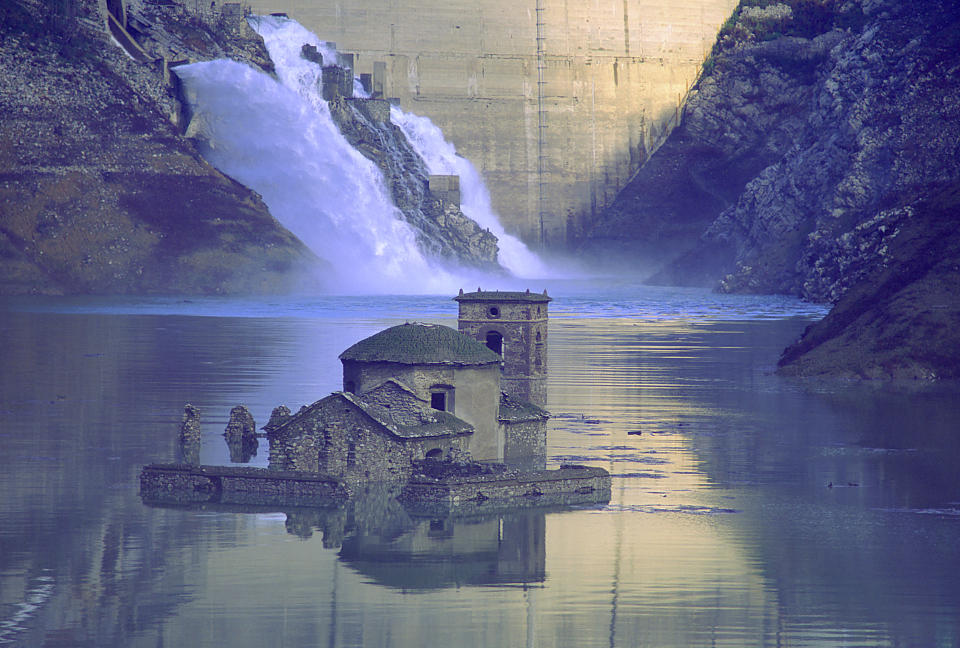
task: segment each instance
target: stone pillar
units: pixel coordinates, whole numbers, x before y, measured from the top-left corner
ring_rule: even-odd
[[[254,419],[246,407],[239,405],[231,409],[229,421],[224,433],[225,439],[229,448],[231,461],[237,463],[248,463],[251,458],[256,455],[258,446],[255,423]]]
[[[191,404],[185,404],[179,434],[179,453],[178,462],[194,465],[199,465],[199,457],[201,441],[200,410]]]
[[[382,61],[376,61],[373,65],[372,81],[371,96],[376,98],[384,96],[386,91],[386,63]]]
[[[347,69],[337,66],[324,66],[322,73],[322,95],[325,101],[331,101],[337,97],[351,98],[353,95],[353,83],[352,70]]]

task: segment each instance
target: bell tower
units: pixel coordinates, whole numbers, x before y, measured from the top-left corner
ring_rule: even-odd
[[[478,288],[477,292],[464,293],[462,289],[455,299],[459,304],[458,331],[479,341],[502,357],[501,389],[507,394],[543,407],[546,403],[548,304],[551,300],[547,293],[483,291]]]

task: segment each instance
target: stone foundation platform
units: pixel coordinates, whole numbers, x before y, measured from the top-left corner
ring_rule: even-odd
[[[143,467],[140,477],[140,494],[144,501],[181,504],[204,503],[286,506],[331,506],[346,500],[349,494],[343,484],[334,478],[316,473],[297,471],[281,471],[250,467],[214,466],[201,466],[182,464],[154,464]]]
[[[611,477],[604,469],[575,466],[552,470],[512,471],[440,478],[414,477],[404,485],[398,498],[408,512],[414,515],[473,515],[525,508],[558,507],[607,503],[610,499]],[[140,494],[146,503],[183,505],[202,504],[310,507],[327,507],[339,505],[351,497],[347,487],[337,479],[317,473],[300,471],[280,471],[253,467],[203,466],[180,464],[154,464],[143,467],[140,477]]]
[[[547,507],[560,507],[607,503],[611,498],[611,477],[605,469],[579,466],[569,466],[552,470],[510,471],[499,473],[431,479],[427,477],[414,477],[405,486],[399,498],[407,510],[414,514],[429,515],[441,515],[453,512],[468,515],[522,508]]]

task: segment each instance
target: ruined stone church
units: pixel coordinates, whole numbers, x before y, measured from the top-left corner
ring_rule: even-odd
[[[459,305],[458,330],[435,324],[409,323],[388,328],[354,344],[339,356],[343,366],[343,389],[293,413],[278,407],[265,427],[270,444],[270,464],[272,468],[317,471],[350,482],[403,480],[409,476],[413,461],[469,454],[474,460],[507,463],[529,468],[544,468],[546,452],[546,402],[548,295],[525,292],[478,291],[455,296]]]

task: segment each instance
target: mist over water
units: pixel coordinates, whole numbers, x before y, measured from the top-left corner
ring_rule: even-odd
[[[193,116],[188,133],[199,141],[202,155],[217,168],[260,194],[274,216],[320,257],[332,263],[337,293],[448,293],[480,281],[490,285],[491,278],[479,276],[476,270],[455,268],[440,260],[425,257],[416,243],[416,235],[392,201],[380,170],[349,144],[331,118],[327,103],[322,98],[321,68],[299,57],[303,44],[315,45],[327,61],[336,61],[336,52],[294,20],[276,17],[255,17],[250,22],[263,38],[276,69],[277,80],[242,63],[222,59],[177,67]],[[505,233],[490,205],[488,194],[476,169],[457,154],[428,119],[407,115],[395,109],[391,112],[407,133],[422,134],[413,142],[432,172],[461,174],[465,213],[499,237],[501,265],[518,276],[545,277],[546,267],[517,239]]]

